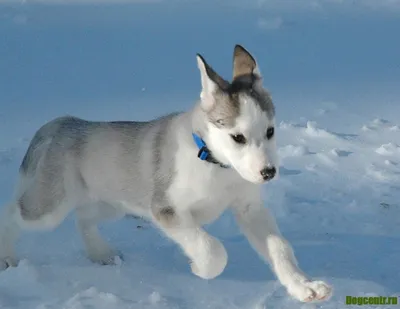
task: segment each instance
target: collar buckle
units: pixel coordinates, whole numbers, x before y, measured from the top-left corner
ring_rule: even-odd
[[[199,149],[198,156],[201,160],[206,161],[210,163],[217,164],[221,167],[224,168],[229,168],[229,165],[226,165],[220,162],[213,157],[211,151],[210,151],[201,137],[194,133],[192,133],[193,138],[195,142]]]
[[[209,155],[209,151],[207,147],[205,146],[201,147],[198,153],[198,157],[202,160],[206,160]]]

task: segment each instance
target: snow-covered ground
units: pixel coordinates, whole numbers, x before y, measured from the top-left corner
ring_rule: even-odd
[[[280,179],[265,185],[265,205],[273,210],[283,232],[293,245],[300,264],[309,275],[326,280],[334,286],[334,295],[330,301],[318,304],[302,304],[288,297],[267,266],[246,243],[229,212],[206,228],[222,240],[228,250],[229,262],[225,272],[215,280],[205,281],[192,275],[186,259],[176,245],[167,240],[148,223],[132,218],[104,224],[101,231],[124,255],[125,261],[116,266],[99,266],[87,261],[72,216],[52,233],[39,232],[24,235],[18,246],[18,253],[22,260],[19,266],[0,273],[0,308],[31,309],[126,309],[192,309],[349,308],[345,303],[346,296],[400,296],[400,43],[397,37],[400,30],[400,1],[321,1],[280,2],[276,1],[249,1],[251,7],[244,7],[243,2],[199,2],[127,1],[117,4],[95,5],[93,0],[81,5],[52,5],[52,1],[4,1],[0,9],[0,205],[10,200],[21,159],[35,130],[47,120],[67,113],[90,119],[149,119],[170,111],[188,109],[199,96],[200,83],[194,55],[199,51],[217,71],[228,77],[231,71],[231,57],[234,44],[241,43],[256,55],[276,105],[278,121],[277,135],[282,166]],[[396,306],[362,306],[366,308],[392,308]]]

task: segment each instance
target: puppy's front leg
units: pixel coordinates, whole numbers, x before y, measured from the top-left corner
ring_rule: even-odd
[[[275,220],[268,210],[260,202],[250,204],[244,207],[236,207],[234,211],[237,221],[241,229],[248,239],[251,244],[258,253],[271,264],[271,266],[280,282],[287,288],[289,294],[301,301],[306,302],[330,298],[332,288],[322,281],[310,281],[307,277],[299,268],[291,246],[288,242],[281,234]]]
[[[165,234],[167,236],[176,242],[180,246],[191,261],[191,269],[194,274],[204,279],[211,279],[216,277],[222,273],[227,263],[227,253],[221,242],[214,237],[210,235],[196,223],[190,212],[177,212],[173,207],[167,207],[163,208],[158,208],[152,211],[154,221]]]

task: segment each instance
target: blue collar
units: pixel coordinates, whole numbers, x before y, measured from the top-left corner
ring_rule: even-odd
[[[210,151],[201,137],[194,133],[192,133],[192,134],[194,141],[199,149],[198,156],[201,160],[204,160],[211,163],[216,164],[223,168],[229,168],[230,166],[222,163],[215,159],[212,155],[211,151]]]

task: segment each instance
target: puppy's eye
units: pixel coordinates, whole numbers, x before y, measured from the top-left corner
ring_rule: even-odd
[[[241,144],[245,144],[246,142],[246,138],[243,136],[245,135],[239,134],[235,135],[231,135],[232,138],[236,143]]]
[[[267,129],[266,133],[266,137],[268,140],[272,138],[274,135],[274,129],[275,128],[271,127]]]

